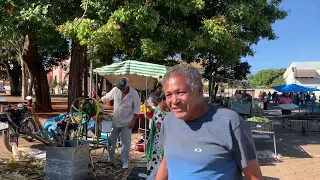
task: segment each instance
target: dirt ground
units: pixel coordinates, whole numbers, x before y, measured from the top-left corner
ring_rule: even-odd
[[[89,175],[89,179],[107,179],[105,178],[112,180],[127,179],[134,170],[135,172],[137,167],[146,167],[146,161],[144,157],[144,153],[138,152],[134,150],[135,146],[134,145],[139,135],[137,132],[132,135],[132,145],[130,154],[131,162],[128,169],[123,169],[120,161],[119,153],[120,149],[116,151],[116,160],[114,165],[109,165],[105,160],[105,156],[103,156],[102,161],[94,164],[95,171],[90,171]],[[67,101],[66,97],[52,97],[53,107],[54,112],[44,113],[39,113],[37,114],[42,124],[47,119],[52,117],[57,116],[62,113],[67,113],[66,108],[67,110]],[[24,138],[19,138],[19,147],[29,147],[38,149],[45,150],[45,146],[41,143],[37,141],[29,142],[23,139]],[[8,160],[13,154],[7,150],[4,145],[2,136],[0,136],[0,162]],[[95,163],[99,161],[103,150],[96,150],[92,152],[93,158]],[[12,102],[21,102],[21,97],[15,97],[7,96],[7,101]],[[105,107],[105,109],[110,109],[110,107]]]
[[[265,179],[273,180],[284,179],[297,180],[308,179],[306,180],[320,179],[320,132],[311,134],[308,136],[302,136],[299,131],[295,131],[289,132],[289,128],[283,128],[279,126],[275,129],[276,133],[277,151],[283,156],[277,161],[265,159],[260,160],[261,168]],[[130,155],[131,159],[131,163],[128,170],[122,170],[119,155],[116,162],[113,166],[105,162],[95,164],[96,171],[90,174],[90,179],[113,179],[118,180],[125,179],[133,173],[137,174],[145,171],[146,161],[144,157],[144,153],[140,153],[134,150],[134,142],[136,141],[139,134],[135,133],[132,137],[132,150]],[[67,112],[66,111],[67,105],[62,102],[66,102],[66,98],[56,97],[52,98],[54,112],[37,114],[43,123],[45,119]],[[20,138],[19,143],[19,147],[31,147],[40,149],[44,149],[44,146],[40,143],[36,141],[32,142],[28,142]],[[6,159],[10,157],[11,153],[7,151],[0,139],[0,159]],[[96,162],[101,153],[101,151],[97,150],[92,152]],[[10,98],[11,101],[15,101],[18,99]],[[273,111],[269,113],[273,113]]]
[[[37,115],[42,123],[47,119],[58,115],[62,113],[66,113],[65,109],[66,111],[67,105],[65,104],[60,104],[56,105],[53,105],[54,112],[46,113],[41,113],[37,114]],[[29,142],[23,139],[24,138],[19,138],[18,146],[21,147],[25,147],[40,148],[43,149],[43,147],[41,148],[42,144],[41,143],[37,141]],[[0,159],[5,159],[10,158],[11,154],[5,147],[3,142],[3,138],[1,135],[0,140]]]

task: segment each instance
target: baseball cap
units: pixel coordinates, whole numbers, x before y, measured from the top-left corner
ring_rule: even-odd
[[[116,87],[121,90],[125,88],[127,85],[128,87],[129,81],[126,77],[122,77],[122,79],[121,77],[119,81],[116,86]]]

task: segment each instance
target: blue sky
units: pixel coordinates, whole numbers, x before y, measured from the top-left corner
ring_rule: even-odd
[[[252,67],[250,72],[253,74],[260,70],[272,68],[286,68],[293,62],[320,61],[320,10],[319,12],[320,4],[320,0],[283,0],[281,8],[285,10],[290,10],[290,12],[286,19],[277,22],[273,25],[274,31],[279,38],[273,41],[262,40],[255,46],[253,48],[256,56],[252,57],[243,58],[243,60],[247,60]]]

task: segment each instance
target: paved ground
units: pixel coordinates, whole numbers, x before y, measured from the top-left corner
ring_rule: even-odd
[[[287,179],[289,180],[294,179],[298,180],[307,179],[320,179],[320,144],[320,136],[316,135],[304,136],[303,137],[299,131],[291,132],[290,134],[288,129],[284,129],[281,127],[277,127],[276,130],[277,143],[277,147],[278,153],[282,155],[279,159],[279,161],[275,161],[261,160],[261,166],[263,174],[267,179]]]
[[[284,128],[280,125],[275,125],[277,151],[281,155],[278,161],[267,159],[261,159],[260,162],[262,171],[265,179],[274,180],[279,180],[277,179],[286,180],[315,180],[320,179],[320,133],[313,133],[308,136],[302,136],[299,131],[294,130],[290,133],[288,128]],[[66,105],[54,105],[53,107],[56,111],[56,112],[45,114],[38,114],[43,120],[49,117],[54,116],[62,112],[66,109]],[[260,150],[273,150],[272,142],[262,142],[256,141],[257,149]],[[27,146],[35,147],[37,148],[41,147],[38,142],[34,142],[30,143],[25,141],[22,138],[19,143],[20,147]],[[6,158],[10,157],[10,153],[5,149],[3,145],[0,140],[0,158]],[[267,111],[267,115],[276,115],[280,113],[280,109],[273,108]],[[59,102],[63,101],[66,102],[65,98],[58,97],[58,98],[53,97],[52,100],[54,102]],[[10,97],[9,101],[16,101],[21,98],[15,98]],[[143,155],[139,155],[142,160]],[[297,125],[296,129],[300,129]],[[135,139],[136,135],[132,138]]]
[[[278,153],[282,155],[278,162],[270,161],[266,161],[262,160],[261,163],[262,172],[266,179],[275,180],[280,179],[287,180],[315,180],[320,179],[320,133],[312,133],[307,136],[302,136],[300,130],[301,125],[297,124],[292,129],[298,129],[290,132],[288,128],[284,128],[280,125],[276,125],[275,127],[277,147]],[[280,115],[280,110],[275,107],[273,107],[266,111],[266,115]],[[313,123],[312,128],[317,130],[317,125]]]

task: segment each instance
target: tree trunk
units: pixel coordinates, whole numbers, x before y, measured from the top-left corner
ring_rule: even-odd
[[[86,96],[84,97],[88,96],[89,91],[88,90],[88,61],[87,54],[85,53],[84,68],[83,83],[83,96]]]
[[[99,80],[97,80],[101,82],[100,83],[99,82],[100,86],[98,86],[98,90],[97,90],[99,98],[100,97],[102,97],[102,93],[103,87],[104,83],[103,85],[104,81],[104,78],[101,76],[99,76]]]
[[[30,73],[29,72],[29,77],[31,81],[28,87],[28,95],[31,96],[33,95],[33,92],[34,84],[32,80],[33,79]]]
[[[12,67],[13,65],[12,70],[8,63],[6,63],[6,69],[10,85],[11,93],[12,96],[20,96],[21,94],[21,85],[20,81],[21,73],[21,66],[17,64],[11,64]]]
[[[111,90],[113,87],[112,83],[110,83],[107,79],[106,82],[106,92],[112,91]]]
[[[14,96],[20,96],[21,94],[20,79],[20,75],[15,74],[11,74],[9,78],[9,80],[11,91],[11,95]]]
[[[108,52],[105,58],[106,60],[106,62],[104,62],[104,64],[107,63],[105,64],[109,65],[113,63],[114,62],[113,59],[114,54],[113,53],[112,54],[113,50],[110,50],[110,52]],[[107,80],[105,81],[106,85],[106,90],[107,92],[111,91],[111,90],[113,87],[112,83],[111,83]]]
[[[36,111],[39,112],[45,112],[52,111],[51,99],[49,90],[49,86],[46,72],[39,57],[38,50],[38,49],[35,43],[36,37],[32,35],[31,36],[27,35],[25,39],[24,46],[23,55],[23,59],[27,66],[32,77],[31,81],[33,81],[35,90],[36,100],[35,104],[36,106]]]
[[[71,60],[69,68],[69,75],[68,94],[68,107],[70,107],[71,103],[78,97],[82,97],[82,82],[84,71],[83,71],[85,67],[85,59],[87,47],[81,45],[77,42],[73,41],[72,44],[71,56]]]
[[[21,56],[21,67],[22,73],[21,77],[22,91],[21,96],[22,94],[22,100],[25,100],[26,97],[28,92],[28,71],[25,63],[22,58]]]

